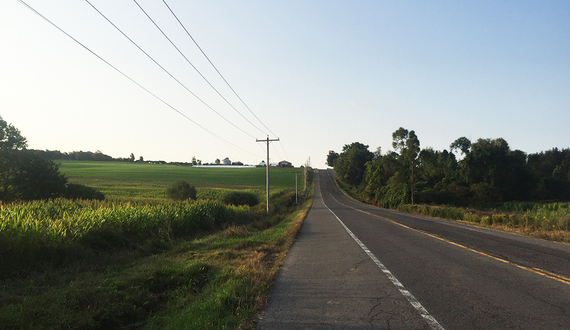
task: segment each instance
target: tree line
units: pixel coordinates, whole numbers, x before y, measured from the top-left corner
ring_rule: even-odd
[[[45,159],[54,160],[66,160],[89,161],[114,161],[135,162],[135,156],[132,152],[129,157],[123,158],[114,158],[111,156],[105,154],[98,150],[95,152],[88,151],[84,151],[62,152],[58,150],[35,150],[33,149],[29,151],[35,152],[41,157]],[[144,158],[140,156],[137,162],[144,162]]]
[[[78,184],[69,183],[67,178],[59,172],[58,165],[52,160],[44,158],[34,150],[27,150],[27,140],[16,127],[8,123],[0,117],[0,202],[9,202],[21,200],[34,200],[51,199],[60,197],[72,199],[104,199],[104,195],[93,188]]]
[[[520,150],[511,150],[506,140],[502,138],[490,139],[478,139],[475,143],[464,137],[459,138],[450,144],[449,150],[438,151],[431,148],[420,149],[420,140],[413,130],[408,130],[401,127],[392,134],[394,150],[383,155],[379,147],[375,152],[371,152],[368,145],[357,142],[345,145],[340,154],[330,150],[327,159],[327,165],[333,167],[337,178],[342,182],[356,188],[359,194],[367,201],[383,207],[394,207],[401,204],[418,203],[463,206],[494,207],[508,201],[553,201],[570,200],[570,149],[554,149],[532,154],[527,154]]]
[[[186,162],[168,162],[161,160],[156,161],[150,160],[144,160],[144,156],[139,156],[138,161],[135,157],[134,153],[131,153],[129,157],[124,158],[120,157],[116,158],[105,154],[98,150],[96,152],[84,151],[62,152],[58,150],[40,150],[30,149],[44,159],[53,160],[61,160],[84,161],[107,161],[130,162],[142,163],[161,164],[166,164],[184,166],[196,165],[195,158],[192,163]],[[201,161],[198,161],[201,165]]]

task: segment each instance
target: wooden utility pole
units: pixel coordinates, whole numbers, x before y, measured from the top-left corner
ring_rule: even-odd
[[[267,146],[267,151],[266,172],[266,195],[267,211],[268,215],[270,213],[269,192],[269,142],[275,141],[279,141],[279,138],[275,139],[269,139],[269,135],[265,140],[256,139],[256,142],[266,142]]]
[[[295,176],[296,190],[296,204],[298,204],[298,189],[297,176],[298,172],[295,172]]]

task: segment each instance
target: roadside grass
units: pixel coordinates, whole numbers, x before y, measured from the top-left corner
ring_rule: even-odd
[[[199,200],[195,202],[172,202],[162,198],[123,196],[124,200],[88,201],[54,201],[7,204],[1,204],[0,241],[0,262],[2,266],[0,281],[0,329],[109,329],[113,328],[154,329],[251,329],[264,307],[270,288],[283,257],[293,241],[312,202],[312,188],[301,197],[301,205],[295,206],[294,189],[278,188],[271,191],[271,216],[265,214],[264,191],[260,189],[244,189],[264,201],[253,207],[224,205],[219,201],[229,193],[244,190],[202,187],[198,191]],[[113,185],[130,184],[135,191],[138,185],[126,178],[118,178]]]
[[[454,221],[481,227],[488,227],[494,229],[542,239],[566,243],[570,243],[570,203],[550,202],[541,203],[535,202],[508,202],[499,208],[488,210],[482,210],[470,208],[456,207],[445,205],[403,204],[393,209],[403,212],[446,220]],[[366,203],[365,199],[360,197],[355,189],[339,181],[335,180],[340,189],[348,196],[361,202]]]
[[[264,230],[251,232],[245,227],[231,227],[220,233],[192,242],[185,246],[181,246],[179,252],[187,250],[191,257],[206,261],[221,270],[204,292],[191,301],[186,301],[182,304],[175,304],[164,313],[150,319],[147,326],[148,329],[252,329],[264,308],[273,282],[283,258],[294,240],[312,201],[306,201],[300,209],[284,220]]]

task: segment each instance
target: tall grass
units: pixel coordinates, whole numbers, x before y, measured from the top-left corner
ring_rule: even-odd
[[[461,220],[469,222],[478,223],[482,225],[503,225],[531,230],[562,231],[570,232],[570,203],[527,203],[529,202],[515,203],[507,203],[501,208],[490,211],[471,210],[469,209],[445,206],[413,205],[408,204],[399,206],[397,210],[421,215],[454,220]]]

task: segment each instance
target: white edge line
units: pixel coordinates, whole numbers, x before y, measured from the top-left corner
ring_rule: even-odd
[[[322,192],[319,184],[319,191],[323,204],[335,217],[353,239],[364,251],[390,280],[392,283],[408,301],[419,313],[433,330],[445,330],[437,321],[405,287],[401,283],[359,239],[354,234],[334,212],[326,205],[322,196]]]

